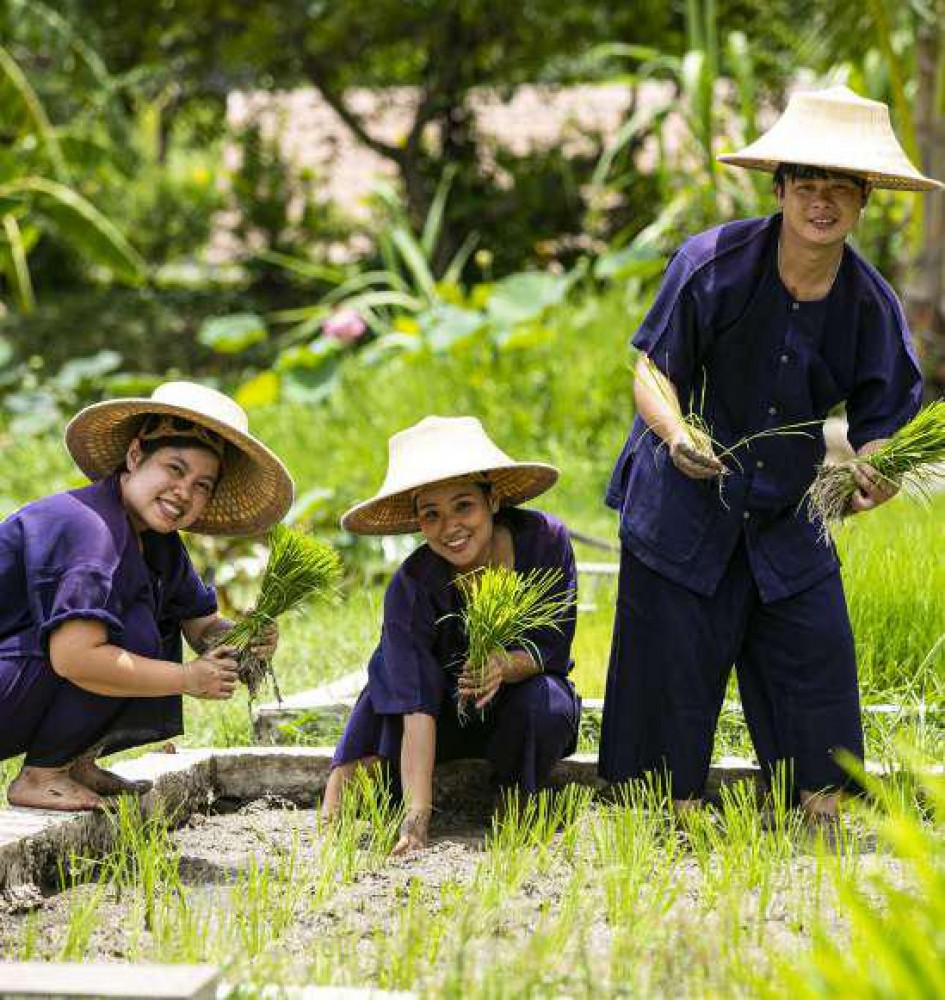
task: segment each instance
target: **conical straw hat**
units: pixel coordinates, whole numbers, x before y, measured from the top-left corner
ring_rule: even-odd
[[[145,416],[151,414],[178,416],[217,433],[226,443],[221,476],[201,517],[187,530],[208,534],[239,535],[260,533],[283,518],[291,505],[294,494],[293,481],[283,464],[268,448],[249,433],[247,414],[233,399],[215,390],[192,382],[174,381],[157,386],[150,398],[130,398],[105,401],[86,407],[71,420],[66,429],[66,446],[81,471],[93,482],[104,478],[122,465],[131,442],[139,432]]]
[[[718,160],[727,164],[774,172],[780,163],[798,164],[851,173],[862,177],[874,187],[918,191],[945,187],[942,183],[923,175],[912,165],[893,132],[887,106],[880,102],[862,98],[845,86],[835,86],[824,90],[797,92],[790,97],[787,107],[774,126],[757,140],[737,153],[720,156]]]
[[[342,528],[356,534],[394,534],[420,531],[413,502],[416,490],[459,477],[480,476],[491,484],[493,496],[503,505],[514,505],[533,498],[549,489],[558,479],[558,469],[544,463],[517,463],[491,441],[478,419],[471,417],[446,418],[431,416],[389,438],[388,473],[379,492],[373,497],[352,507],[341,519]]]

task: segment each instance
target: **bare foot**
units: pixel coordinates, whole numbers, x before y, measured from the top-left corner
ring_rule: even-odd
[[[68,773],[68,767],[52,768],[28,767],[24,766],[7,790],[7,797],[10,804],[15,806],[63,811],[88,811],[99,810],[103,804],[101,798],[88,788],[73,780]]]
[[[110,796],[125,793],[139,795],[146,794],[153,786],[153,782],[146,780],[129,780],[98,766],[93,760],[86,757],[80,757],[69,768],[69,776],[76,782],[99,795]]]

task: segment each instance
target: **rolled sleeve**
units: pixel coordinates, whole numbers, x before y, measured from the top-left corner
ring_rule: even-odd
[[[847,401],[848,437],[851,446],[857,450],[870,441],[890,437],[916,415],[921,405],[922,380],[920,369],[911,345],[908,327],[900,305],[895,301],[874,303],[867,316],[863,332],[859,339],[854,388]]]
[[[654,302],[632,340],[633,346],[646,355],[678,389],[691,383],[695,364],[698,340],[696,303],[691,285],[694,267],[684,252],[679,251],[672,258],[664,274],[661,286]]]
[[[48,644],[51,633],[67,622],[79,619],[99,621],[107,628],[111,639],[118,639],[124,631],[113,583],[113,574],[109,569],[91,565],[78,565],[50,578],[38,578],[30,596],[33,618],[44,646]]]

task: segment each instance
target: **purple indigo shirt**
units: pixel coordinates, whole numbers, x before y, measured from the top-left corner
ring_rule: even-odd
[[[745,538],[752,573],[764,603],[797,594],[838,568],[833,547],[818,543],[818,528],[810,522],[805,494],[825,453],[821,423],[834,406],[845,402],[852,447],[892,434],[915,415],[920,405],[921,377],[900,303],[885,279],[849,245],[827,298],[809,303],[794,300],[778,276],[776,257],[781,215],[722,225],[689,239],[671,259],[656,299],[632,341],[675,383],[682,404],[702,413],[716,440],[729,447],[747,435],[790,424],[817,421],[805,434],[762,438],[736,450],[720,492],[715,481],[693,481],[674,468],[665,447],[637,416],[611,478],[606,500],[621,513],[620,536],[636,557],[661,575],[706,596],[714,593],[740,537]]]
[[[400,715],[420,712],[438,718],[445,697],[454,694],[458,675],[466,657],[467,643],[458,614],[463,602],[454,581],[452,566],[424,544],[409,556],[394,575],[386,591],[381,642],[369,664],[369,693],[376,714]],[[497,522],[509,527],[513,540],[515,569],[521,573],[534,569],[560,568],[563,577],[556,594],[570,593],[576,597],[577,580],[573,551],[566,527],[554,517],[535,510],[505,508],[497,516]],[[561,628],[540,630],[529,637],[539,652],[543,671],[565,677],[573,666],[570,651],[575,629],[575,610],[561,620]]]
[[[22,507],[0,524],[0,658],[27,661],[47,658],[49,635],[59,626],[72,619],[98,620],[106,626],[110,641],[127,650],[149,657],[180,660],[182,651],[180,622],[214,613],[217,609],[215,593],[200,580],[177,533],[164,535],[149,531],[142,534],[143,553],[121,502],[117,475],[89,486],[47,497]]]

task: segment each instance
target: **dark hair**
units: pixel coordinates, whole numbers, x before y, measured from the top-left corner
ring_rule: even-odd
[[[183,436],[169,436],[142,440],[138,438],[139,446],[144,456],[149,457],[162,448],[192,449],[199,448],[216,457],[220,463],[220,468],[214,486],[218,483],[223,471],[223,460],[211,446],[194,437],[181,435]],[[124,457],[114,472],[119,473],[131,472]]]
[[[782,195],[788,179],[795,181],[806,180],[823,180],[840,177],[850,180],[857,184],[864,196],[868,191],[868,181],[864,178],[855,174],[840,170],[835,170],[814,166],[781,162],[774,171],[773,186]]]
[[[470,484],[479,487],[487,501],[491,498],[493,489],[493,484],[487,477],[486,473],[480,473],[478,477],[470,480]],[[420,487],[413,491],[412,503],[414,515],[418,514],[417,496],[424,487]]]

